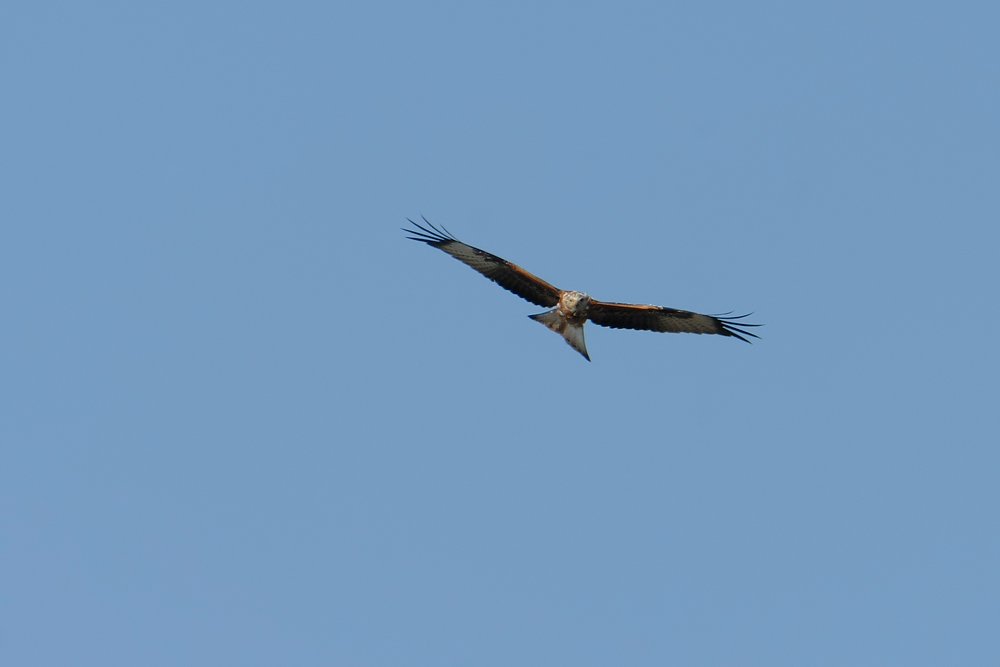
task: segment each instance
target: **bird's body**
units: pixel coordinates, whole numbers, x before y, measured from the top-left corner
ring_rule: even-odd
[[[537,321],[564,337],[568,344],[582,354],[585,358],[590,359],[586,349],[583,327],[588,318],[590,301],[590,297],[585,293],[570,291],[564,291],[561,296],[558,305],[554,309],[538,314],[528,316],[533,320]]]
[[[476,270],[506,289],[536,305],[552,308],[548,311],[528,316],[564,337],[568,344],[590,361],[584,338],[583,327],[587,320],[606,327],[668,332],[682,332],[731,336],[750,343],[746,336],[758,337],[742,328],[760,326],[739,321],[746,315],[727,318],[656,306],[595,301],[586,293],[559,289],[519,267],[503,259],[457,240],[445,229],[439,229],[423,218],[430,229],[410,220],[416,229],[405,229],[413,240],[424,242],[445,252]]]

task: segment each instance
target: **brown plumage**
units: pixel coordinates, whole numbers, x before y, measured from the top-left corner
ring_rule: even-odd
[[[426,227],[410,220],[415,229],[404,229],[412,240],[420,241],[445,252],[474,269],[506,289],[536,305],[554,309],[530,317],[562,335],[570,345],[589,360],[583,336],[583,325],[588,319],[595,324],[611,328],[699,334],[715,334],[733,337],[749,343],[748,337],[759,338],[744,328],[761,326],[740,321],[749,315],[730,317],[705,315],[687,311],[649,305],[628,304],[596,301],[584,293],[559,289],[519,267],[499,257],[459,241],[444,228],[439,229],[423,218]]]

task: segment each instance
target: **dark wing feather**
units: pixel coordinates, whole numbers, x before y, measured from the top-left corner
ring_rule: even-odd
[[[641,305],[603,302],[591,300],[588,318],[595,324],[612,328],[643,330],[662,332],[682,332],[702,334],[716,334],[735,337],[749,343],[748,337],[760,338],[741,327],[755,327],[760,325],[745,323],[740,320],[748,315],[732,317],[720,317],[695,313],[687,311],[649,305]]]
[[[445,252],[476,270],[502,287],[538,306],[552,307],[558,304],[561,294],[561,290],[517,266],[501,258],[463,243],[455,238],[444,228],[439,229],[423,218],[428,228],[409,220],[416,229],[403,229],[411,235],[407,238],[426,243]]]

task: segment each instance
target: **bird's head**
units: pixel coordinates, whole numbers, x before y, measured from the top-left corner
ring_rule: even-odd
[[[561,300],[561,308],[572,315],[585,315],[589,306],[590,298],[588,294],[574,291],[568,291],[563,293]]]

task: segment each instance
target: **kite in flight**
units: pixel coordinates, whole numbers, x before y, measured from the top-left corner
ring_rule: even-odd
[[[474,269],[507,290],[536,305],[553,309],[530,317],[563,336],[569,345],[590,361],[585,344],[583,327],[587,320],[608,328],[704,334],[716,334],[734,337],[749,343],[748,337],[760,338],[744,328],[760,326],[739,321],[749,315],[731,317],[706,315],[658,306],[603,302],[593,299],[586,293],[559,289],[519,267],[501,258],[459,241],[444,228],[439,229],[424,218],[427,228],[408,219],[415,229],[405,229],[411,240],[420,241],[443,251]]]

